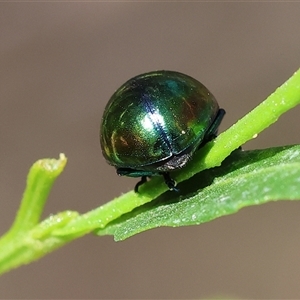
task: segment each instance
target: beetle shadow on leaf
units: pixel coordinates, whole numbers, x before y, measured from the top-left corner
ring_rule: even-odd
[[[284,150],[286,149],[282,147],[278,147],[276,148],[272,148],[260,150],[243,151],[242,149],[237,149],[230,154],[222,163],[221,166],[209,169],[204,170],[198,173],[189,179],[178,184],[179,192],[168,191],[158,197],[154,200],[149,203],[145,204],[151,207],[155,207],[159,205],[167,205],[167,204],[179,202],[185,199],[193,196],[198,193],[205,188],[213,184],[214,180],[217,178],[222,177],[245,167],[250,166],[253,164],[258,164],[262,161],[274,156]]]

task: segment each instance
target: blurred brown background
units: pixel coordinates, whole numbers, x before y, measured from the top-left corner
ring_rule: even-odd
[[[107,3],[0,3],[0,115],[0,152],[1,158],[0,181],[0,229],[3,234],[11,224],[24,188],[27,171],[33,162],[43,157],[56,157],[63,151],[69,159],[65,171],[54,186],[44,216],[68,209],[86,212],[133,188],[137,180],[117,177],[114,169],[106,164],[101,154],[98,136],[100,119],[105,105],[112,94],[124,81],[140,73],[160,69],[169,69],[189,74],[204,83],[228,112],[220,129],[224,130],[254,107],[289,77],[300,65],[300,3],[135,3],[131,2]],[[300,205],[296,202],[279,202],[245,209],[236,214],[200,226],[180,228],[164,228],[148,231],[123,242],[115,243],[111,237],[100,238],[90,235],[76,241],[36,262],[6,274],[0,278],[0,298],[201,298],[222,296],[244,298],[300,298],[300,232],[299,219]],[[249,149],[299,143],[299,107],[281,117],[278,122],[243,147]]]

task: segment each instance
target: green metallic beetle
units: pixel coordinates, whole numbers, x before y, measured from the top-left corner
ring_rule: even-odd
[[[125,83],[113,94],[105,108],[100,129],[100,141],[103,154],[107,162],[115,167],[119,176],[142,177],[140,182],[136,184],[135,190],[151,176],[162,175],[170,190],[177,190],[176,184],[169,173],[185,166],[197,149],[215,137],[219,126],[225,114],[225,110],[219,108],[217,101],[205,86],[190,76],[175,71],[155,71],[136,76]]]

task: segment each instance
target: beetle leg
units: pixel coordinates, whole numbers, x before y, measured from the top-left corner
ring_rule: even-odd
[[[216,117],[211,126],[208,130],[205,135],[204,141],[201,143],[202,145],[207,142],[208,142],[217,137],[217,134],[218,128],[225,114],[226,113],[224,109],[219,109],[219,110]]]
[[[138,193],[138,190],[140,186],[146,182],[147,182],[147,176],[142,176],[140,181],[136,184],[134,189],[135,193]]]
[[[171,178],[169,173],[168,172],[164,172],[163,174],[162,172],[162,175],[166,184],[171,191],[179,192],[179,189],[177,188],[176,187],[177,184],[176,181]]]

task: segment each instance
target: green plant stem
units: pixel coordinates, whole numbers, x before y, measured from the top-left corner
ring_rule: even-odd
[[[51,221],[50,223],[44,222],[38,224],[46,201],[52,186],[55,180],[63,170],[66,164],[67,160],[65,156],[61,154],[59,160],[51,159],[46,159],[40,160],[33,164],[28,175],[26,188],[18,211],[14,222],[10,229],[0,240],[0,273],[4,272],[19,265],[33,260],[59,246],[67,241],[65,237],[61,238],[50,237],[46,235],[50,228],[56,228],[66,224],[66,222],[78,215],[77,213],[65,212],[49,218]]]
[[[23,195],[20,207],[18,211],[14,222],[8,234],[22,233],[27,231],[33,228],[40,220],[41,215],[53,184],[55,180],[60,174],[63,170],[66,164],[67,160],[62,153],[59,160],[52,159],[40,160],[33,164],[28,175],[27,180],[27,186]]]
[[[203,170],[214,167],[219,166],[226,157],[232,152],[249,140],[256,137],[259,133],[272,124],[284,113],[300,103],[300,69],[294,75],[281,86],[263,102],[226,131],[221,134],[213,141],[207,144],[196,153],[194,159],[182,170],[175,172],[175,177],[178,182],[184,181]],[[152,178],[150,181],[141,186],[138,194],[132,191],[118,197],[102,206],[77,217],[65,227],[54,232],[54,234],[61,235],[74,234],[79,228],[85,231],[89,229],[103,228],[110,222],[122,215],[133,210],[135,208],[149,202],[160,195],[167,190],[166,186],[161,178]]]
[[[0,239],[0,274],[20,265],[28,263],[37,259],[75,239],[98,228],[103,228],[110,222],[157,197],[167,190],[166,186],[160,177],[154,178],[142,185],[137,194],[132,191],[122,195],[100,207],[81,215],[76,212],[66,211],[50,217],[38,224],[44,205],[54,181],[62,171],[66,163],[66,159],[62,154],[59,160],[42,160],[34,164],[29,173],[27,181],[27,186],[16,219],[8,233]],[[217,166],[233,151],[258,134],[273,123],[285,112],[300,103],[300,71],[297,71],[290,79],[279,88],[261,104],[225,132],[219,135],[217,139],[207,144],[197,152],[193,160],[183,169],[174,173],[175,178],[179,183],[189,178],[203,170]]]
[[[23,234],[18,233],[14,235],[10,235],[10,238],[1,239],[0,252],[0,274],[2,274],[21,265],[27,264],[40,258],[58,248],[79,237],[80,237],[87,233],[82,231],[79,233],[61,237],[56,237],[51,235],[51,231],[63,226],[79,215],[77,212],[67,211],[58,214],[49,218],[35,227],[34,229],[21,233]]]

